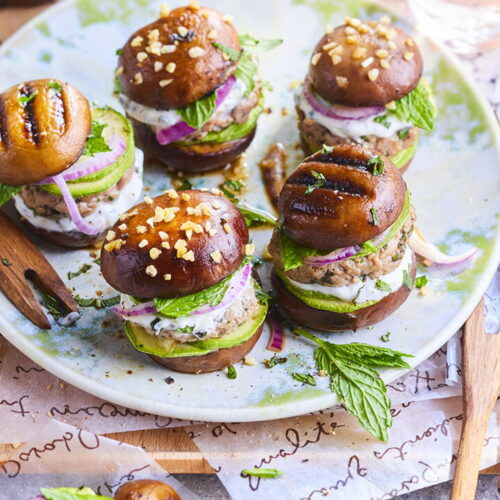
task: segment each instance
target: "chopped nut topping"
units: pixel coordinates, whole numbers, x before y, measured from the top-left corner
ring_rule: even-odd
[[[412,52],[406,51],[403,56],[404,60],[409,61],[413,59],[414,57],[414,53]]]
[[[164,240],[161,244],[161,248],[162,247],[166,249],[170,249],[170,246],[169,242],[165,241]]]
[[[370,30],[370,29],[369,25],[365,24],[361,24],[361,25],[357,27],[358,32],[361,34],[365,34],[369,32]]]
[[[143,225],[138,225],[136,228],[136,230],[138,234],[142,234],[147,232],[147,227]]]
[[[391,20],[389,16],[387,15],[383,15],[379,20],[379,22],[389,24],[391,23]]]
[[[208,11],[204,10],[202,11],[201,12],[201,16],[207,19],[210,15]]]
[[[361,59],[365,57],[367,52],[367,49],[363,47],[357,47],[353,50],[352,54],[352,58],[355,59]]]
[[[190,250],[182,255],[181,258],[187,261],[189,261],[194,262],[195,260],[194,254],[192,250]]]
[[[164,274],[163,277],[165,281],[170,281],[172,279],[172,275],[167,273],[168,274]]]
[[[173,189],[169,189],[164,193],[166,194],[172,199],[178,199],[179,197],[178,192]]]
[[[154,260],[155,260],[161,255],[162,251],[157,248],[151,248],[149,252],[150,258]]]
[[[370,81],[376,81],[379,75],[379,70],[375,68],[374,68],[368,71],[368,77]]]
[[[351,35],[356,34],[357,30],[354,27],[350,26],[346,26],[344,29],[344,33],[347,35]]]
[[[113,240],[116,236],[116,233],[114,231],[110,230],[109,230],[106,235],[106,240],[109,241]]]
[[[224,231],[229,234],[230,232],[231,234],[232,229],[230,225],[228,223],[224,223],[223,226]]]
[[[154,64],[154,71],[157,72],[161,71],[164,67],[164,63],[160,61],[155,61]]]
[[[118,226],[118,228],[119,230],[123,232],[127,230],[127,226],[125,223]]]
[[[151,42],[157,41],[159,40],[159,36],[160,34],[158,29],[152,29],[148,34],[148,40]]]
[[[255,245],[251,243],[245,245],[245,255],[249,256],[254,254],[255,250]]]
[[[197,1],[193,1],[188,4],[188,8],[192,10],[197,11],[201,8],[200,3]]]
[[[212,201],[212,207],[217,210],[218,209],[222,208],[222,204],[218,201],[214,201],[213,203]]]
[[[157,270],[155,266],[153,265],[148,265],[145,271],[149,276],[154,277],[157,275]]]
[[[357,45],[358,41],[358,37],[354,35],[351,35],[346,37],[346,43],[350,45]]]
[[[189,201],[191,197],[190,196],[190,195],[186,193],[182,193],[181,195],[181,199],[185,201]]]
[[[217,30],[214,29],[210,30],[206,37],[210,40],[216,40],[218,34]]]
[[[337,84],[340,88],[344,88],[348,86],[349,80],[348,82],[348,78],[341,76],[336,76],[336,82]]]
[[[339,54],[339,55],[343,54],[344,47],[342,45],[338,45],[340,46],[335,47],[327,53],[331,56],[334,54]]]
[[[337,54],[333,54],[331,57],[331,58],[333,65],[337,65],[338,64],[342,61],[342,57],[341,56]]]
[[[319,60],[321,57],[321,53],[315,53],[311,58],[311,64],[314,66],[316,66],[319,61]]]
[[[151,42],[149,46],[146,49],[146,51],[152,54],[159,56],[161,55],[161,49],[162,45],[161,42],[157,41],[153,42]]]
[[[165,232],[163,231],[159,231],[158,234],[161,240],[165,240],[169,239],[169,235]]]
[[[380,59],[384,59],[388,57],[388,51],[384,49],[378,49],[375,53],[376,56]]]
[[[256,365],[256,361],[255,358],[251,357],[245,357],[244,360],[244,365],[250,366],[254,366]]]
[[[143,78],[141,73],[139,72],[137,72],[134,76],[134,83],[138,85],[143,83]]]
[[[223,21],[227,23],[232,23],[233,21],[233,16],[229,15],[224,15],[222,18]]]
[[[396,49],[397,46],[396,43],[391,40],[388,43],[388,47],[392,50]]]
[[[177,30],[179,35],[182,37],[184,37],[188,34],[189,30],[186,27],[181,25],[182,26],[179,26]]]
[[[191,221],[186,221],[180,226],[180,230],[183,231],[193,231],[198,234],[203,232],[203,228],[201,225]]]
[[[110,252],[116,249],[116,250],[120,250],[120,249],[125,243],[125,241],[121,239],[116,239],[118,240],[114,240],[104,245],[104,249],[109,252]]]
[[[409,46],[409,47],[413,47],[414,46],[414,42],[412,38],[408,38],[406,39],[405,40],[405,44]]]
[[[152,228],[154,227],[154,222],[155,224],[154,217],[151,217],[147,219],[146,223]]]
[[[377,25],[377,21],[373,20],[369,20],[371,21],[368,21],[368,25],[373,28],[375,28]]]
[[[173,79],[164,79],[159,82],[159,86],[163,88],[164,87],[165,87],[171,83],[172,83]]]
[[[322,49],[327,52],[331,49],[337,46],[337,43],[332,41],[333,42],[326,43],[328,44],[323,45]]]
[[[153,199],[150,197],[146,195],[145,197],[144,195],[144,202],[147,204],[151,204],[153,203]]]
[[[171,53],[175,52],[176,48],[176,46],[174,45],[163,45],[162,47],[161,45],[160,53],[162,54]]]
[[[169,4],[163,3],[160,6],[160,17],[162,18],[164,17],[168,17],[170,13],[170,9],[168,5]]]
[[[139,248],[143,248],[147,246],[149,244],[148,240],[144,239],[143,240],[142,239],[138,245]]]
[[[146,52],[139,52],[136,57],[138,62],[143,62],[146,58],[147,60],[148,56]]]
[[[142,36],[136,36],[131,42],[131,46],[133,47],[137,47],[141,45],[143,43],[144,39]]]
[[[173,62],[169,62],[166,67],[166,71],[169,73],[173,73],[174,72],[176,68],[176,64]]]
[[[359,26],[361,24],[361,20],[357,18],[346,17],[345,20],[345,24],[355,27]]]
[[[210,252],[210,256],[215,263],[220,263],[222,258],[221,252],[218,250],[215,251],[211,253]]]
[[[368,57],[368,58],[362,61],[361,64],[362,67],[365,68],[369,66],[374,62],[374,58],[372,57]]]
[[[380,66],[385,69],[389,69],[390,67],[390,66],[389,62],[385,59],[384,59],[380,61]]]
[[[183,256],[187,251],[187,242],[183,239],[179,239],[175,242],[174,247],[174,249],[177,250],[177,258],[179,258]]]
[[[198,46],[193,46],[195,47],[191,47],[188,51],[189,56],[192,58],[197,58],[202,56],[205,54],[205,50]]]

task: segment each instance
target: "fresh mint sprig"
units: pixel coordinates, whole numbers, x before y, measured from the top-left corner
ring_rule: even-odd
[[[91,131],[89,135],[86,140],[83,154],[89,156],[93,156],[98,153],[104,152],[111,151],[111,150],[105,141],[103,135],[103,131],[107,124],[101,123],[97,121],[93,120],[92,125]]]
[[[313,335],[301,327],[297,327],[292,331],[297,335],[304,337],[317,344],[314,355],[318,371],[326,372],[330,378],[330,389],[336,394],[346,410],[357,418],[361,426],[379,440],[387,443],[388,435],[387,431],[392,425],[392,419],[390,411],[391,402],[387,394],[387,388],[375,368],[387,367],[410,368],[407,362],[402,359],[411,355],[385,348],[361,343],[341,344],[332,344]]]

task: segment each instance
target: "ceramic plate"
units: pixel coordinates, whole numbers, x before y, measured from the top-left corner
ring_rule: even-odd
[[[439,348],[461,326],[483,294],[496,268],[499,253],[498,204],[500,161],[498,125],[488,105],[457,60],[437,44],[416,35],[425,60],[425,77],[434,89],[440,114],[434,134],[424,136],[406,177],[418,215],[418,225],[427,237],[453,255],[476,245],[481,251],[470,268],[460,274],[447,274],[436,269],[424,270],[429,279],[429,292],[424,298],[415,292],[393,316],[373,328],[330,336],[331,341],[344,343],[356,341],[382,345],[380,336],[390,330],[390,342],[384,345],[414,355],[410,363],[415,366]],[[318,387],[304,386],[292,378],[289,373],[313,367],[311,344],[288,336],[284,353],[290,361],[269,370],[261,362],[272,354],[265,349],[269,334],[266,330],[251,355],[258,361],[256,366],[237,365],[237,380],[229,380],[223,372],[201,375],[185,375],[166,371],[132,348],[123,336],[123,324],[109,312],[84,309],[82,319],[75,326],[64,328],[56,325],[49,331],[36,329],[0,294],[0,329],[6,338],[37,363],[69,383],[95,395],[121,405],[161,415],[211,421],[255,421],[301,414],[333,406],[337,400],[328,389],[326,378],[318,378]],[[26,79],[50,77],[66,80],[80,88],[91,100],[119,107],[112,95],[113,72],[116,64],[115,52],[134,30],[156,18],[159,3],[146,0],[80,0],[58,3],[22,29],[0,48],[0,89]],[[306,72],[310,52],[328,23],[340,24],[346,14],[373,17],[382,13],[372,4],[332,0],[257,0],[237,3],[231,0],[205,0],[207,4],[233,16],[240,33],[251,32],[257,37],[284,38],[283,46],[261,56],[261,73],[275,88],[266,102],[272,113],[263,115],[247,159],[252,175],[247,201],[269,210],[256,165],[268,146],[275,141],[282,141],[290,152],[289,169],[296,165],[299,159],[292,94],[294,85]],[[69,251],[39,243],[42,250],[63,277],[92,260],[88,250]],[[98,290],[106,297],[115,294],[101,278],[95,263],[89,272],[67,282],[81,297],[95,297]],[[152,195],[170,186],[171,182],[160,167],[148,164],[145,182]],[[216,185],[221,177],[210,175],[190,179],[196,187]],[[270,230],[252,232],[260,250],[269,238]],[[405,373],[400,370],[386,370],[382,377],[388,382]],[[166,384],[165,377],[172,376],[175,383]],[[260,274],[267,275],[269,270],[263,267]]]

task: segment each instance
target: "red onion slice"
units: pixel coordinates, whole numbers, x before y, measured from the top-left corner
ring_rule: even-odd
[[[183,121],[180,121],[170,127],[157,131],[156,136],[157,140],[160,145],[166,145],[179,140],[197,130]],[[221,105],[231,90],[236,80],[235,76],[231,76],[228,80],[225,81],[219,89],[217,89],[216,104],[215,110]]]
[[[305,78],[303,88],[304,96],[311,107],[317,112],[329,118],[340,120],[362,120],[383,113],[385,109],[383,106],[359,107],[351,107],[339,105],[323,104],[315,95],[309,78]]]
[[[83,233],[92,236],[96,235],[102,232],[105,229],[101,227],[92,227],[84,222],[79,212],[78,207],[73,197],[70,192],[66,182],[62,175],[58,174],[56,176],[49,178],[51,183],[55,183],[59,188],[69,212],[70,218],[82,234]]]
[[[449,265],[462,264],[475,256],[479,249],[475,247],[459,255],[453,256],[449,256],[440,251],[436,246],[426,240],[416,226],[409,240],[409,247],[417,254],[431,262],[436,264]]]
[[[234,301],[235,299],[245,287],[251,274],[251,265],[248,264],[235,274],[228,289],[221,302],[214,306],[204,306],[190,313],[198,315],[209,313],[226,306]]]
[[[271,336],[268,343],[267,348],[268,350],[276,352],[280,352],[283,350],[285,343],[285,335],[284,330],[281,324],[277,321],[272,318],[269,318],[270,327],[271,331]]]
[[[357,254],[361,249],[357,244],[353,246],[347,247],[336,250],[326,255],[322,256],[310,256],[305,259],[305,263],[314,266],[321,266],[326,265],[342,260],[346,259],[353,256]]]
[[[113,134],[108,144],[111,150],[106,152],[97,153],[94,157],[80,163],[76,163],[58,175],[63,177],[64,181],[72,181],[91,174],[103,169],[109,166],[117,160],[126,151],[126,145],[123,139]],[[48,177],[36,183],[36,184],[40,185],[52,183],[52,178]]]
[[[151,301],[144,303],[135,305],[129,308],[119,307],[121,306],[116,306],[112,307],[113,311],[121,316],[126,317],[134,317],[143,315],[148,314],[153,314],[157,312],[157,310],[153,302]]]

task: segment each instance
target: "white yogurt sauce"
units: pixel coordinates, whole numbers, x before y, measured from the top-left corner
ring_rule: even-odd
[[[129,318],[124,316],[124,319],[147,329],[151,329],[151,324],[155,319],[161,319],[154,324],[154,331],[157,336],[163,330],[167,330],[171,331],[181,329],[187,327],[193,327],[193,331],[186,336],[191,337],[192,334],[208,333],[215,330],[218,324],[222,319],[229,308],[247,291],[249,287],[253,287],[253,281],[250,277],[245,286],[234,298],[235,299],[226,305],[205,314],[196,314],[175,318],[166,318],[153,313]],[[136,305],[128,295],[121,294],[121,306],[124,308],[129,308]],[[230,293],[232,285],[230,285],[226,293]]]
[[[412,258],[412,251],[407,249],[397,268],[389,273],[374,279],[370,278],[353,284],[339,287],[333,287],[317,284],[304,284],[288,278],[292,285],[303,290],[319,292],[323,294],[332,296],[341,300],[353,302],[359,304],[370,301],[378,301],[400,288],[403,283],[403,271],[408,271],[408,267],[411,266]],[[390,286],[392,292],[386,292],[377,288],[376,281],[381,280]]]
[[[411,126],[411,124],[400,120],[395,114],[385,111],[375,116],[359,120],[340,120],[327,117],[314,110],[308,102],[304,95],[303,88],[303,84],[296,89],[295,97],[295,103],[304,113],[307,117],[327,128],[332,134],[340,137],[349,138],[354,140],[360,142],[362,136],[366,136],[373,135],[382,138],[388,138],[394,136],[398,130]],[[374,120],[377,116],[381,116],[387,114],[387,119],[390,124],[388,128]]]
[[[175,109],[169,110],[162,110],[149,107],[138,103],[121,94],[120,101],[125,110],[127,115],[140,122],[151,126],[156,131],[170,127],[183,120]],[[246,91],[246,84],[237,78],[230,91],[215,113],[212,118],[229,115],[243,98]]]
[[[113,225],[120,215],[138,202],[142,192],[143,187],[142,176],[144,155],[141,150],[136,148],[135,153],[134,172],[130,179],[121,191],[118,197],[112,201],[101,201],[96,210],[91,214],[82,219],[87,224],[96,227],[103,227],[104,230]],[[20,195],[16,195],[14,198],[16,208],[22,217],[29,221],[33,226],[50,231],[63,232],[63,233],[73,231],[80,232],[69,216],[63,217],[57,220],[51,219],[34,213],[30,208],[26,206]]]

